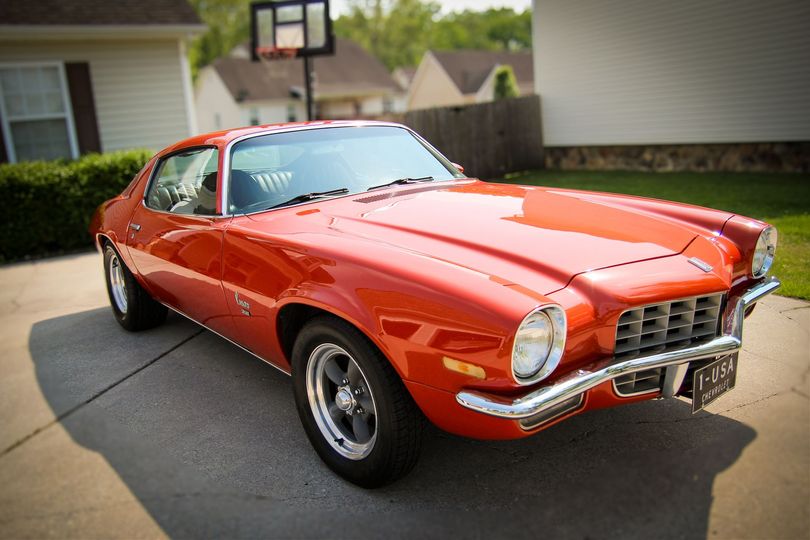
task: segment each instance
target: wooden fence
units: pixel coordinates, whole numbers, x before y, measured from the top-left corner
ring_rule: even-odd
[[[404,123],[419,133],[452,161],[463,165],[467,175],[484,179],[499,178],[511,172],[543,168],[544,160],[544,150],[542,136],[540,97],[534,95],[512,99],[500,100],[488,103],[410,111],[405,116]]]

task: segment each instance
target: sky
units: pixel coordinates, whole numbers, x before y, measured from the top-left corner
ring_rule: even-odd
[[[518,11],[523,11],[531,6],[531,0],[439,0],[442,7],[442,12],[459,11],[466,9],[477,10],[484,10],[493,7],[510,7]],[[346,11],[348,2],[345,0],[330,0],[330,9],[333,19]]]

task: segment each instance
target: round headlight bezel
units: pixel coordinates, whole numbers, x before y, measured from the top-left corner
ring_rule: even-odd
[[[768,226],[760,232],[751,259],[751,275],[755,278],[760,278],[765,276],[770,270],[773,264],[776,246],[777,246],[778,236],[776,228],[772,226]]]
[[[512,349],[511,362],[511,371],[513,379],[520,385],[530,385],[546,378],[554,371],[561,361],[565,347],[567,332],[567,320],[565,312],[559,304],[548,304],[533,310],[524,318],[516,331]],[[517,349],[520,344],[521,332],[528,329],[538,316],[545,316],[551,322],[551,338],[545,359],[538,361],[536,368],[530,376],[519,375],[516,369],[515,360]]]

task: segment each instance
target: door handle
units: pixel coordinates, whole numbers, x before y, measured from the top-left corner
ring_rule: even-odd
[[[141,225],[134,223],[130,223],[129,228],[135,231],[140,231],[141,229]]]

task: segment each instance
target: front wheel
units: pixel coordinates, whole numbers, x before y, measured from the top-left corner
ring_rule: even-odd
[[[107,244],[104,250],[104,267],[107,290],[113,312],[120,325],[130,331],[138,331],[152,328],[161,324],[165,321],[167,314],[167,308],[153,299],[149,295],[140,285],[121,259],[119,255],[111,245]]]
[[[333,317],[324,316],[314,319],[304,326],[294,344],[292,368],[297,409],[307,435],[318,454],[330,468],[348,480],[363,487],[377,487],[390,483],[408,473],[416,463],[421,446],[423,422],[421,414],[396,372],[379,350],[351,325]]]

